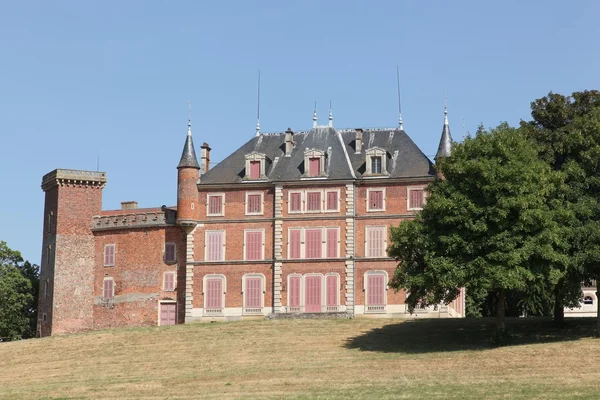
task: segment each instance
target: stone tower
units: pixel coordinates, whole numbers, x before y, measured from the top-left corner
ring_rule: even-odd
[[[45,193],[43,244],[42,249],[38,319],[38,336],[46,336],[92,329],[93,325],[94,271],[94,238],[91,229],[93,216],[100,214],[102,203],[102,190],[106,183],[106,174],[101,172],[61,169],[56,169],[43,177],[41,186]]]
[[[194,227],[200,218],[200,208],[198,202],[198,192],[197,185],[199,178],[199,171],[200,169],[194,148],[191,129],[191,122],[188,121],[188,129],[187,136],[180,161],[177,167],[178,171],[177,215],[177,224],[186,227]]]

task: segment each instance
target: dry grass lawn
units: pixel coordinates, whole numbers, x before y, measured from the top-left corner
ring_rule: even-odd
[[[0,343],[0,399],[112,399],[280,398],[407,399],[427,398],[460,399],[563,399],[567,398],[600,399],[600,369],[597,361],[600,354],[600,340],[592,338],[594,319],[570,320],[568,328],[556,329],[546,319],[512,320],[508,324],[515,336],[513,346],[492,349],[487,343],[493,324],[491,320],[421,320],[411,321],[354,319],[350,320],[273,320],[184,325],[170,327],[109,330],[59,337]]]

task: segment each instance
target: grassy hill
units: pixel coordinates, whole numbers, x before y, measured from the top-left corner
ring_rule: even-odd
[[[419,320],[411,321],[354,319],[350,320],[273,320],[184,325],[168,327],[109,330],[59,337],[0,343],[0,399],[92,399],[301,398],[326,398],[411,399],[415,398],[560,399],[571,398],[600,399],[600,371],[597,360],[600,355],[600,340],[592,338],[594,319],[570,320],[567,329],[556,329],[545,319],[509,320],[509,327],[515,335],[514,345],[491,349],[487,341],[494,324],[492,320]]]

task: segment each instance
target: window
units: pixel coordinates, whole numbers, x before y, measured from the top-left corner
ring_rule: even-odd
[[[52,245],[48,245],[47,248],[47,254],[46,252],[47,258],[47,264],[50,264],[51,260],[52,250]]]
[[[364,286],[365,294],[365,312],[385,312],[386,300],[386,295],[387,275],[383,272],[374,272],[370,271],[365,274],[365,282]]]
[[[225,198],[224,194],[207,194],[207,216],[224,216],[224,199]]]
[[[164,261],[168,263],[171,263],[176,261],[176,247],[175,243],[165,243],[164,257]]]
[[[367,189],[367,211],[385,211],[385,198],[384,189]]]
[[[104,248],[104,266],[114,266],[115,264],[115,244],[106,244]]]
[[[50,233],[52,232],[53,213],[53,211],[50,211],[48,214],[47,219],[47,232]]]
[[[289,276],[288,293],[288,312],[300,312],[300,296],[301,277],[295,275],[293,276]]]
[[[302,177],[307,178],[323,177],[327,176],[325,169],[325,159],[326,155],[323,150],[317,149],[311,148],[313,149],[306,149],[304,153],[304,171]]]
[[[588,295],[584,297],[583,301],[584,305],[593,305],[593,297]]]
[[[205,261],[224,261],[225,237],[225,231],[205,231]]]
[[[307,192],[306,195],[306,210],[310,212],[321,211],[321,192]]]
[[[293,259],[301,259],[301,239],[302,229],[289,229],[289,239],[288,258]]]
[[[382,172],[382,161],[381,156],[372,156],[371,159],[371,173],[374,174],[381,174]]]
[[[309,176],[314,177],[316,177],[320,175],[320,169],[321,169],[320,165],[321,159],[316,157],[312,158],[309,158]]]
[[[262,209],[263,197],[263,193],[246,193],[246,215],[262,215],[263,213]]]
[[[176,286],[175,283],[175,272],[171,271],[164,273],[163,290],[166,291],[174,291]]]
[[[422,209],[424,202],[424,192],[423,188],[407,188],[408,196],[408,210],[418,210]]]
[[[260,177],[260,161],[250,161],[250,173],[249,175],[251,179],[259,179]]]
[[[43,313],[42,316],[43,321],[46,322],[47,320],[47,314],[45,313]]]
[[[303,211],[302,210],[302,192],[289,192],[289,208],[288,208],[290,213],[299,212]]]
[[[244,255],[244,260],[264,260],[264,243],[263,239],[264,235],[264,231],[260,230],[261,231],[252,230],[254,231],[245,231],[244,246],[245,250]]]
[[[106,300],[113,299],[114,297],[114,282],[113,278],[104,278],[103,285],[103,299]]]
[[[322,229],[306,229],[305,234],[306,258],[322,258]]]
[[[386,232],[386,227],[366,227],[366,257],[379,258],[386,257],[386,245],[387,241]]]
[[[243,277],[243,287],[244,313],[249,314],[258,314],[262,313],[264,292],[265,286],[264,284],[265,280],[263,275],[248,275]]]
[[[309,313],[322,311],[322,275],[307,275],[304,280],[305,284],[305,312]]]
[[[326,192],[326,210],[329,211],[339,211],[338,191],[330,191]]]
[[[338,228],[326,228],[327,236],[327,258],[338,258],[338,244],[339,240],[338,236]]]
[[[47,279],[44,283],[44,297],[47,298],[48,298],[48,293],[49,283]]]
[[[225,302],[226,282],[224,275],[206,275],[203,280],[204,282],[204,313],[208,315],[222,314]]]
[[[339,304],[339,277],[336,273],[336,275],[326,275],[326,311],[337,311]]]

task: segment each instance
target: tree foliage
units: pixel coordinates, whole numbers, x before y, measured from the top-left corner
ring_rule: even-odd
[[[421,213],[413,220],[404,222],[392,230],[392,242],[389,252],[401,262],[390,285],[396,289],[403,288],[409,292],[407,303],[411,311],[419,303],[431,304],[448,303],[457,297],[459,287],[465,287],[472,303],[482,303],[491,293],[497,300],[497,329],[504,331],[504,307],[506,294],[511,291],[523,293],[543,282],[554,284],[564,276],[567,260],[562,249],[565,245],[559,221],[566,216],[558,212],[555,202],[556,188],[562,184],[563,175],[551,169],[548,164],[538,159],[538,147],[518,129],[503,124],[488,132],[480,128],[475,137],[469,137],[462,143],[456,145],[451,156],[440,161],[437,167],[445,178],[430,184],[428,201]]]
[[[37,304],[39,288],[39,267],[24,260],[18,251],[10,249],[4,241],[0,241],[0,337],[13,339],[23,337],[30,337],[35,335],[37,312]]]

